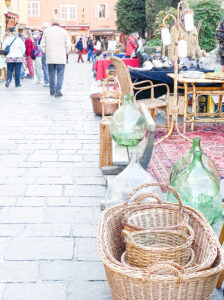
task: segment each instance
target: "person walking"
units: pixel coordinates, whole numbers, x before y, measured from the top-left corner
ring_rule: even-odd
[[[83,47],[83,45],[82,38],[81,37],[76,45],[76,49],[78,50],[79,57],[78,55],[78,64],[81,59],[82,63],[84,62],[82,55]]]
[[[7,77],[5,85],[7,87],[9,87],[9,85],[12,80],[12,78],[14,70],[15,70],[15,86],[17,87],[21,87],[20,81],[20,77],[21,69],[22,64],[25,60],[24,56],[25,52],[25,45],[21,38],[19,38],[17,30],[14,28],[10,28],[10,31],[7,38],[6,39],[3,44],[3,49],[4,51],[8,45],[11,48],[7,56],[6,54],[7,72]]]
[[[42,52],[42,67],[44,78],[44,82],[43,86],[45,87],[49,87],[49,77],[48,66],[46,62],[46,54]],[[43,33],[44,33],[46,29],[50,27],[50,24],[48,22],[44,22],[42,25],[42,27]],[[40,44],[43,36],[44,35],[42,35],[40,39]]]
[[[33,46],[32,35],[30,31],[31,30],[25,29],[22,34],[24,39],[25,39],[26,55],[26,60],[27,66],[29,73],[25,78],[30,79],[34,78],[34,73],[33,62],[31,56],[33,50]]]
[[[87,47],[88,56],[87,61],[90,62],[91,57],[93,62],[94,52],[94,47],[93,42],[94,41],[90,40]]]
[[[35,42],[34,48],[35,66],[35,75],[37,79],[37,83],[39,84],[41,83],[43,78],[42,63],[42,51],[40,47],[40,32],[37,30],[36,29],[33,33],[33,37]]]
[[[52,26],[45,30],[41,42],[41,48],[44,53],[46,53],[46,61],[48,65],[49,76],[50,86],[50,95],[57,97],[62,97],[63,95],[61,91],[63,83],[64,74],[66,62],[66,54],[68,54],[71,49],[71,41],[67,31],[60,27],[60,18],[53,18]],[[57,73],[57,82],[55,85],[55,79]]]

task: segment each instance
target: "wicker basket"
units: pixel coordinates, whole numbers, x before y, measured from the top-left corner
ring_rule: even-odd
[[[217,238],[208,223],[203,216],[191,208],[183,207],[189,214],[189,222],[195,233],[195,238],[192,247],[195,253],[195,258],[198,262],[202,260],[207,260],[210,256],[210,249],[211,243],[216,250],[215,260],[210,269],[196,272],[192,270],[188,272],[191,268],[185,270],[185,273],[183,267],[176,267],[175,265],[166,263],[160,264],[155,264],[148,269],[142,269],[124,266],[120,261],[122,255],[125,250],[125,246],[121,234],[123,227],[122,223],[123,213],[122,215],[123,205],[118,205],[108,209],[102,214],[99,225],[98,234],[98,251],[105,268],[113,299],[114,300],[194,300],[209,300],[213,292],[221,272],[224,268],[224,255]],[[202,248],[198,249],[200,243]],[[212,256],[215,254],[212,249]],[[199,238],[200,242],[196,242]],[[203,252],[200,255],[199,251]]]
[[[153,183],[151,184],[145,184],[140,186],[133,191],[128,197],[124,205],[123,214],[123,218],[122,222],[125,230],[131,232],[136,231],[153,229],[158,230],[163,229],[168,230],[177,229],[187,224],[189,218],[187,214],[183,212],[183,205],[180,197],[172,187],[165,184]],[[168,205],[164,203],[160,200],[158,204],[150,203],[152,202],[142,203],[142,200],[146,198],[150,198],[153,196],[150,194],[144,194],[136,196],[138,192],[144,189],[153,186],[160,186],[168,189],[174,193],[179,202],[179,206],[169,203]],[[134,196],[134,203],[130,204],[129,203]]]
[[[189,260],[187,264],[183,266],[186,268],[192,267],[194,264],[195,259],[195,255],[193,249],[191,249],[190,259]],[[124,252],[121,257],[121,263],[127,267],[136,267],[131,265],[130,265],[127,260],[126,257],[126,252]]]
[[[105,166],[112,166],[113,162],[112,161],[112,138],[110,132],[110,119],[105,118],[100,122],[99,126],[100,144],[99,163],[99,167],[101,168]]]
[[[184,233],[185,231],[181,229],[177,231],[173,230],[168,231],[162,230],[157,231],[153,230],[140,231],[131,233],[127,231],[122,231],[125,235],[126,251],[126,257],[127,261],[130,265],[142,268],[146,268],[150,263],[158,262],[171,261],[177,263],[182,266],[186,266],[189,261],[191,257],[191,248],[192,242],[194,238],[194,233],[190,226],[187,226],[188,236]]]

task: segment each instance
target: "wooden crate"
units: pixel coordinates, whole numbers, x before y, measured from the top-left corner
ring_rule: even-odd
[[[104,118],[100,123],[99,129],[100,141],[100,146],[99,163],[99,167],[101,168],[105,166],[112,166],[112,138],[110,134],[110,118]]]

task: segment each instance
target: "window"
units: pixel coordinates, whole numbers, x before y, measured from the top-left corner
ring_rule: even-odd
[[[103,4],[97,4],[95,7],[95,13],[96,11],[95,16],[97,18],[101,18],[106,19],[104,18],[109,18],[109,5]]]
[[[54,16],[58,16],[59,14],[59,9],[58,8],[54,8],[53,12]]]
[[[105,18],[106,16],[106,5],[101,5],[103,4],[99,5],[99,18]]]
[[[40,15],[40,2],[36,1],[34,2],[28,2],[28,16],[30,16],[39,17]]]
[[[77,10],[76,6],[72,5],[65,5],[61,6],[61,17],[62,19],[71,20],[76,20],[77,16]]]

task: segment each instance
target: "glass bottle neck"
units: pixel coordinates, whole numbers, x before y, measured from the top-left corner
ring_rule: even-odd
[[[191,149],[190,152],[193,153],[196,151],[200,151],[201,152],[200,138],[196,138],[193,140],[193,144]]]
[[[123,104],[125,104],[133,101],[133,96],[131,95],[124,95],[123,100]]]

